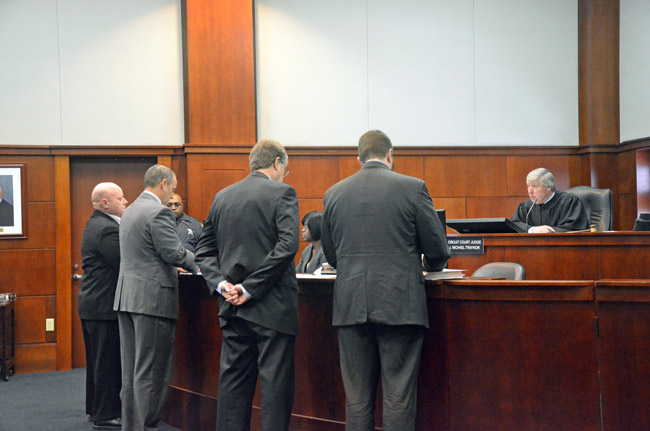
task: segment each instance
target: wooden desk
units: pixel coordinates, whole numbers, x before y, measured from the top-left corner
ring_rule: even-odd
[[[650,280],[604,280],[595,282],[599,332],[599,354],[601,377],[604,431],[628,430],[646,430],[650,429],[650,371]]]
[[[454,255],[448,264],[450,268],[466,270],[468,275],[485,263],[504,261],[520,263],[524,266],[529,280],[590,280],[613,279],[650,279],[650,267],[647,263],[647,257],[650,253],[650,232],[608,232],[600,233],[513,234],[462,235],[462,237],[484,237],[485,255]]]
[[[456,280],[428,283],[427,293],[430,327],[425,336],[419,377],[417,427],[419,431],[519,430],[554,429],[566,431],[600,430],[598,362],[595,316],[594,285],[593,281],[528,281]],[[182,276],[180,284],[180,306],[170,393],[165,421],[182,430],[214,429],[216,419],[217,389],[221,336],[218,326],[217,299],[209,296],[202,277]],[[299,294],[301,333],[296,342],[296,388],[291,430],[310,431],[344,430],[344,396],[340,374],[336,332],[331,326],[333,280],[310,280],[300,282]],[[258,392],[253,403],[253,430],[260,430],[260,400]],[[379,404],[377,425],[381,425]]]

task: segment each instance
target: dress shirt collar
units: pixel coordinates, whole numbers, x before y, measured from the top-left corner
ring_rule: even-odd
[[[106,213],[107,215],[113,219],[119,224],[120,224],[121,220],[121,218],[115,215]]]
[[[550,202],[556,194],[555,190],[552,195],[551,195],[547,201],[539,205],[544,205]]]

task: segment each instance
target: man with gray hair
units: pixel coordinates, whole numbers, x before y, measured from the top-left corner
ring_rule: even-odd
[[[14,226],[14,211],[13,206],[9,202],[4,199],[4,188],[0,182],[0,226]]]
[[[119,230],[121,258],[114,308],[118,313],[118,318],[121,341],[122,382],[122,429],[131,431],[158,430],[167,394],[167,383],[170,377],[172,350],[175,333],[175,323],[178,313],[178,267],[194,273],[198,273],[193,253],[183,248],[177,234],[173,212],[165,204],[173,196],[177,183],[175,173],[165,166],[155,165],[146,170],[144,181],[145,189],[129,208],[124,211]]]
[[[78,311],[81,322],[86,354],[86,412],[89,416],[95,430],[120,429],[121,403],[120,399],[121,377],[120,341],[117,312],[113,311],[113,306],[120,264],[119,224],[123,212],[128,202],[124,197],[122,189],[116,184],[108,182],[96,184],[91,194],[91,200],[94,210],[84,229],[81,242],[81,249],[83,276],[78,298]]]
[[[218,192],[215,196],[196,250],[196,260],[211,292],[219,296],[219,314],[222,333],[222,344],[218,388],[217,431],[247,431],[251,425],[251,405],[258,376],[261,390],[262,430],[289,430],[294,390],[294,352],[295,338],[298,334],[298,312],[297,283],[293,259],[299,248],[298,226],[299,218],[297,194],[293,188],[282,182],[287,173],[288,157],[284,148],[276,141],[262,140],[253,147],[249,157],[251,173],[244,179]]]
[[[556,191],[555,179],[552,173],[544,168],[537,168],[528,173],[526,180],[529,198],[520,204],[511,220],[519,224],[530,233],[542,233],[563,232],[588,229],[589,225],[588,216],[581,202],[576,196],[564,192]]]

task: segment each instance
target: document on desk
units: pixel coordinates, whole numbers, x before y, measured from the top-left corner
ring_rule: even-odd
[[[336,279],[336,274],[321,274],[301,273],[297,273],[295,277],[299,280],[308,280],[313,279],[311,280],[326,279]]]
[[[464,270],[454,269],[444,269],[440,271],[433,271],[429,272],[425,271],[423,273],[425,277],[425,280],[434,280],[455,279],[464,278]]]

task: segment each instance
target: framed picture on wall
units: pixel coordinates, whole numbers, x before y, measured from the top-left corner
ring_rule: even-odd
[[[24,164],[6,164],[0,163],[0,239],[13,238],[26,238],[26,194],[25,185]]]

